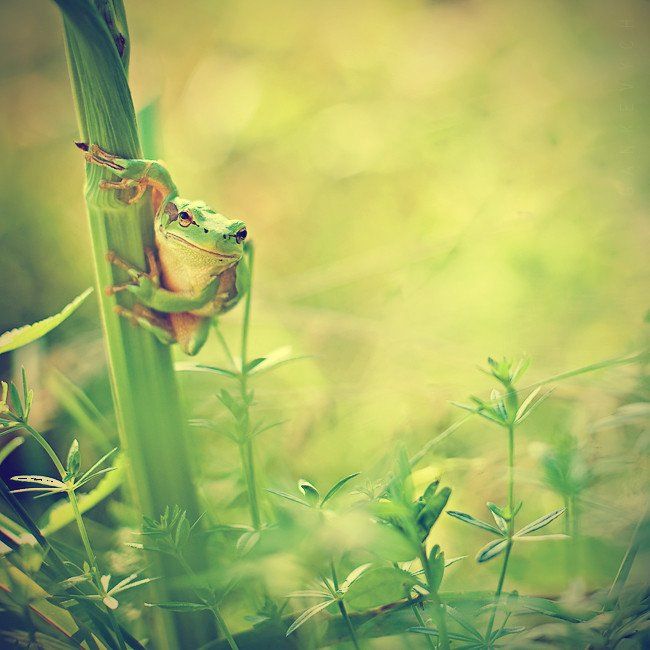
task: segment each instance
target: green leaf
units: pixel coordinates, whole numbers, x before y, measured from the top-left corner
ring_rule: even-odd
[[[144,603],[145,607],[156,607],[164,610],[176,612],[195,612],[205,610],[210,610],[209,606],[203,603],[198,603],[178,601],[167,601],[169,602],[151,603]]]
[[[16,386],[12,380],[9,384],[9,394],[11,401],[12,406],[15,413],[20,420],[24,420],[25,413],[19,392]]]
[[[488,508],[492,514],[496,524],[503,534],[507,534],[507,523],[506,518],[502,509],[492,502],[488,502],[487,505]]]
[[[446,564],[443,552],[440,552],[440,546],[436,544],[432,548],[427,559],[432,579],[433,584],[428,586],[436,592],[438,591],[443,578]]]
[[[350,572],[340,586],[340,591],[345,593],[354,582],[366,571],[372,566],[372,563],[367,563],[357,567]]]
[[[310,507],[309,503],[307,503],[299,498],[295,496],[285,492],[269,488],[265,490],[270,493],[306,507]]]
[[[522,607],[528,610],[568,622],[573,623],[580,623],[592,617],[593,613],[587,613],[581,618],[566,610],[554,601],[539,597],[526,597],[521,599],[521,603]]]
[[[346,603],[353,609],[360,611],[377,607],[403,599],[417,582],[417,578],[407,571],[394,567],[378,567],[368,569],[353,581],[344,597]]]
[[[300,490],[305,497],[308,503],[313,506],[317,505],[320,499],[320,494],[318,490],[309,482],[304,479],[300,479],[298,482],[298,486]]]
[[[542,403],[548,399],[553,392],[554,388],[548,391],[533,403],[532,401],[542,387],[540,386],[531,393],[518,410],[515,419],[515,423],[519,424],[531,415]]]
[[[45,319],[32,324],[8,331],[0,335],[0,354],[22,347],[40,338],[55,328],[70,316],[84,301],[89,296],[93,289],[89,288],[67,305],[58,313]]]
[[[410,627],[405,631],[414,633],[437,637],[439,636],[438,630],[434,628],[418,627]],[[449,631],[448,630],[447,635],[450,640],[462,641],[475,643],[476,639],[473,637]]]
[[[245,555],[250,552],[259,541],[261,537],[260,531],[247,531],[242,534],[239,538],[236,543],[236,549],[241,555]]]
[[[527,629],[523,626],[519,626],[515,627],[504,627],[500,629],[494,633],[492,639],[495,640],[506,636],[521,633]]]
[[[78,439],[73,439],[67,456],[66,467],[66,471],[69,478],[76,477],[80,468],[80,453]]]
[[[215,366],[192,362],[186,361],[176,362],[174,366],[175,370],[179,372],[202,372],[220,375],[235,379],[238,375],[237,373],[227,369]]]
[[[116,469],[102,478],[93,490],[78,496],[78,503],[79,509],[82,514],[94,507],[113,493],[122,483],[124,474],[125,460],[121,454],[115,461]],[[58,501],[46,514],[41,529],[45,536],[53,534],[73,522],[75,516],[70,501]]]
[[[477,640],[483,641],[482,635],[478,629],[472,625],[472,623],[465,618],[459,611],[447,605],[445,609],[448,615],[453,619],[462,627],[473,637]]]
[[[422,498],[424,506],[420,511],[417,518],[418,525],[421,526],[422,534],[426,537],[437,520],[445,507],[451,494],[451,489],[447,487],[443,487],[440,491],[436,492],[438,483],[437,481],[428,487]]]
[[[11,440],[5,445],[0,450],[0,464],[16,449],[24,442],[24,438],[20,437],[16,437]]]
[[[550,541],[565,540],[570,539],[570,536],[565,534],[548,534],[546,535],[528,535],[521,537],[517,537],[518,542],[531,542]]]
[[[174,539],[175,546],[178,548],[182,548],[187,542],[189,540],[191,528],[185,512],[184,510],[176,525],[176,529]]]
[[[253,375],[259,374],[293,361],[302,359],[306,357],[291,357],[292,350],[290,346],[284,346],[273,351],[261,359],[261,361],[248,371],[248,374]]]
[[[351,480],[358,476],[361,472],[356,472],[345,477],[341,479],[333,485],[323,498],[321,502],[321,506],[324,506],[326,502],[330,500],[343,486]]]
[[[286,633],[287,637],[312,617],[325,609],[335,601],[333,600],[327,600],[317,604],[309,608],[299,615],[288,629]]]
[[[493,540],[480,549],[476,556],[476,562],[482,563],[490,560],[497,556],[504,551],[509,543],[509,539],[496,539],[498,540]]]
[[[549,513],[528,524],[514,534],[516,535],[514,536],[521,537],[540,529],[546,526],[559,517],[565,512],[565,508],[560,508]]]
[[[496,527],[486,522],[479,520],[468,514],[457,511],[447,511],[447,514],[459,520],[476,527],[493,533],[502,538],[503,533]]]
[[[245,372],[249,372],[266,360],[266,357],[260,357],[252,360],[246,364],[245,368]]]

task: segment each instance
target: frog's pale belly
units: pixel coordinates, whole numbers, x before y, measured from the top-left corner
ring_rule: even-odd
[[[235,281],[236,275],[236,263],[230,265],[224,264],[225,260],[219,256],[187,246],[170,245],[169,240],[157,241],[159,245],[158,252],[162,274],[161,283],[163,287],[172,291],[184,293],[198,293],[217,276],[221,277],[219,286],[215,294],[215,299],[199,309],[189,312],[195,316],[210,317],[222,311],[224,300],[230,300],[236,293]],[[163,236],[157,236],[157,240],[161,240]]]

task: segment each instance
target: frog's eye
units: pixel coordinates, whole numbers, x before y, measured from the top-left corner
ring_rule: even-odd
[[[168,217],[168,222],[170,223],[178,219],[178,209],[176,205],[172,203],[168,203],[164,208],[164,212]]]
[[[185,211],[180,211],[178,215],[179,224],[183,227],[189,227],[193,222],[193,217],[189,212]]]
[[[247,238],[247,231],[244,227],[237,232],[235,236],[237,243],[240,243]]]

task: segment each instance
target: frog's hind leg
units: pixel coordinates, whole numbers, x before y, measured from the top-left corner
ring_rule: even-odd
[[[171,323],[171,327],[176,340],[185,354],[193,356],[202,348],[206,341],[209,333],[211,319],[186,312],[180,313],[172,313],[168,315]]]
[[[151,310],[137,303],[131,310],[118,305],[114,308],[117,313],[131,321],[133,325],[139,326],[153,334],[159,341],[165,345],[171,345],[176,342],[173,330],[169,321],[165,316],[158,315]]]

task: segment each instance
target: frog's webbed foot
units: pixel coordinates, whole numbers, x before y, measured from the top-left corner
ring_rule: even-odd
[[[154,251],[148,248],[145,251],[148,263],[149,272],[144,272],[131,264],[119,256],[113,251],[109,251],[106,256],[107,260],[113,265],[126,271],[132,281],[126,283],[105,287],[106,294],[110,296],[122,291],[128,291],[132,293],[145,304],[152,298],[154,293],[160,288],[160,273],[158,263]]]
[[[123,171],[126,167],[120,163],[121,160],[119,156],[107,152],[95,144],[90,144],[82,142],[75,142],[75,145],[84,152],[84,158],[89,163],[107,167],[117,171]]]
[[[135,192],[130,197],[125,199],[126,204],[135,203],[143,196],[148,186],[148,173],[153,161],[123,159],[116,155],[107,152],[97,145],[80,142],[75,142],[76,146],[83,150],[85,160],[89,163],[108,168],[121,178],[117,181],[103,180],[99,181],[99,187],[104,190],[124,190],[135,188]]]
[[[139,326],[155,335],[158,340],[165,345],[171,345],[175,343],[176,339],[168,319],[137,303],[131,310],[118,305],[114,307],[115,312],[119,315],[126,318],[135,326]]]

